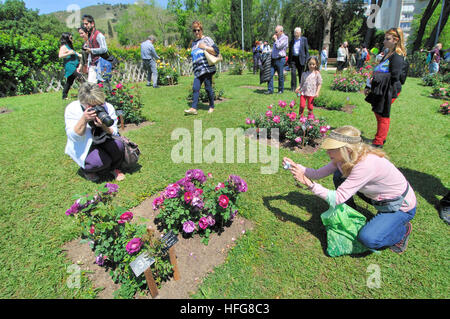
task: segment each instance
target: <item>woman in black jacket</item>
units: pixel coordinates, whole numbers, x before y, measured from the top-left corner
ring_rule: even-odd
[[[402,87],[400,80],[403,68],[406,51],[404,44],[404,40],[403,31],[399,28],[391,28],[385,33],[384,46],[387,51],[381,61],[374,69],[373,77],[368,82],[365,91],[366,99],[372,106],[372,110],[377,118],[377,132],[372,143],[373,146],[382,148],[386,140],[390,124],[390,113],[391,105],[400,94]]]

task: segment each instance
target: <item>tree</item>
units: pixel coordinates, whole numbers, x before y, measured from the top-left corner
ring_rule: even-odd
[[[376,19],[378,15],[378,13],[382,6],[383,2],[383,0],[371,0],[370,2],[371,4],[371,8],[374,8],[374,6],[377,6],[377,9],[374,9],[374,11],[370,13],[369,17],[367,19],[367,24],[368,28],[364,39],[364,46],[369,47],[372,41],[372,39],[376,31],[376,28],[374,27]]]
[[[430,0],[422,15],[420,19],[420,24],[417,31],[414,42],[412,46],[412,50],[413,52],[417,51],[421,48],[423,36],[424,36],[427,24],[441,0]]]
[[[434,28],[430,36],[427,40],[425,46],[429,48],[433,47],[435,44],[436,35],[440,35],[444,28],[448,20],[448,19],[450,12],[450,0],[446,1],[445,0],[445,5],[442,11],[442,20],[439,27],[439,19],[436,23]],[[440,12],[439,10],[439,14],[440,16]],[[439,28],[439,30],[438,31],[438,26]]]
[[[230,9],[230,30],[231,42],[242,43],[242,31],[241,8],[241,1],[243,6],[242,6],[244,21],[244,48],[247,50],[251,49],[252,43],[251,24],[252,26],[252,0],[235,0],[231,0]]]

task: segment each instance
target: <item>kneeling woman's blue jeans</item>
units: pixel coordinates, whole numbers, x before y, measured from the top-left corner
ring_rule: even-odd
[[[365,246],[370,249],[376,250],[385,247],[389,247],[401,241],[407,230],[406,225],[415,215],[417,209],[415,208],[407,212],[400,211],[390,212],[379,212],[359,231],[358,240]],[[336,188],[345,180],[338,169],[333,176],[333,180]],[[345,203],[354,208],[356,207],[352,197]],[[369,202],[367,198],[362,194],[358,193],[359,196],[366,201]]]
[[[205,73],[199,77],[195,77],[194,79],[193,88],[193,97],[192,108],[197,109],[198,105],[199,95],[202,83],[204,82],[205,84],[205,88],[207,92],[209,99],[209,106],[210,108],[214,108],[214,93],[212,85],[212,78],[214,74],[215,73]]]
[[[406,225],[414,216],[416,212],[416,208],[414,208],[407,212],[400,211],[392,212],[378,212],[376,216],[371,219],[359,232],[358,239],[363,245],[371,249],[378,249],[392,246],[402,240],[407,230]]]

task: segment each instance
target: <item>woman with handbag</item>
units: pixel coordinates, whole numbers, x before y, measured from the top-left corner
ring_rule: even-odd
[[[117,181],[123,180],[125,176],[119,169],[122,163],[124,156],[124,146],[121,140],[113,138],[113,136],[118,136],[117,117],[114,107],[110,104],[105,102],[105,96],[103,91],[97,84],[86,82],[81,85],[78,95],[79,99],[71,103],[66,107],[65,114],[65,121],[67,140],[65,151],[80,167],[85,178],[94,181],[98,181],[101,174],[109,172],[113,174]]]
[[[82,55],[76,52],[73,47],[73,38],[71,33],[65,32],[61,34],[60,43],[59,58],[63,59],[65,73],[64,76],[66,78],[66,82],[63,89],[62,96],[63,101],[68,99],[68,93],[74,81],[78,76],[77,68],[79,64],[79,59]]]
[[[375,147],[382,148],[386,141],[390,125],[390,114],[391,106],[398,97],[402,89],[402,84],[401,80],[404,64],[404,60],[406,56],[406,50],[404,44],[404,36],[401,28],[392,28],[385,32],[384,46],[386,52],[379,63],[374,69],[372,79],[368,79],[366,85],[364,92],[366,96],[365,100],[371,104],[374,113],[377,121],[377,132],[371,144]]]
[[[289,168],[295,180],[306,186],[316,195],[324,199],[335,198],[335,206],[345,203],[351,207],[356,208],[352,195],[358,194],[361,198],[375,207],[378,212],[359,232],[358,239],[363,245],[370,249],[375,250],[386,247],[397,253],[402,253],[406,250],[412,227],[410,220],[416,215],[416,199],[414,191],[402,173],[387,159],[385,154],[382,150],[363,143],[360,131],[352,126],[344,126],[331,131],[328,137],[321,143],[321,148],[326,150],[331,161],[326,165],[318,169],[307,168],[294,162],[288,158],[284,158],[283,163],[285,168]],[[321,179],[332,174],[336,190],[330,190],[312,180]]]
[[[192,43],[191,49],[191,53],[193,64],[194,77],[193,90],[193,101],[190,109],[184,111],[186,115],[197,115],[197,111],[200,89],[202,84],[205,83],[205,88],[208,94],[209,102],[209,109],[208,113],[212,113],[214,110],[214,98],[215,96],[212,84],[212,78],[216,71],[215,65],[210,65],[206,56],[206,54],[210,54],[215,57],[219,55],[219,50],[212,39],[203,35],[203,27],[201,21],[194,21],[192,24],[192,32],[194,33],[195,39]]]

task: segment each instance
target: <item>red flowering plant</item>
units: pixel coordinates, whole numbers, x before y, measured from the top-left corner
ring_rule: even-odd
[[[111,268],[110,274],[114,282],[122,285],[115,293],[116,297],[131,298],[138,289],[145,289],[147,280],[142,276],[136,277],[132,271],[130,263],[135,260],[139,254],[145,252],[156,260],[152,267],[152,271],[158,284],[167,279],[172,273],[172,267],[168,257],[162,251],[162,243],[145,231],[147,226],[131,222],[134,214],[122,207],[113,205],[112,200],[119,188],[116,184],[107,183],[102,187],[97,189],[93,195],[82,194],[76,195],[74,204],[66,211],[66,215],[74,217],[81,227],[82,242],[87,242],[96,255],[95,263],[100,266]]]
[[[440,105],[440,107],[439,112],[445,115],[448,115],[450,112],[450,106],[449,102],[445,102]]]
[[[330,128],[327,124],[324,118],[317,118],[312,114],[307,115],[309,116],[300,115],[296,112],[298,105],[294,99],[288,105],[286,101],[280,100],[277,106],[271,105],[268,106],[265,112],[253,112],[253,114],[246,118],[245,123],[250,126],[256,128],[256,132],[260,134],[260,130],[266,129],[268,139],[270,136],[271,129],[275,128],[279,128],[279,137],[280,141],[286,141],[290,144],[302,148],[306,145],[315,146],[319,138],[323,137]]]
[[[146,119],[142,114],[143,104],[141,100],[141,96],[138,85],[129,86],[126,84],[118,82],[117,83],[113,81],[110,86],[100,83],[98,85],[103,88],[105,93],[106,101],[107,102],[113,105],[116,111],[121,110],[123,114],[123,117],[125,124],[132,123],[138,124],[145,121]]]
[[[153,202],[153,210],[159,209],[159,213],[156,217],[157,224],[166,231],[172,231],[176,234],[182,234],[185,238],[197,234],[202,237],[202,242],[207,245],[210,238],[210,234],[214,232],[222,232],[225,226],[229,226],[238,212],[238,200],[240,194],[246,192],[248,188],[246,182],[240,177],[236,175],[230,175],[226,181],[216,183],[211,174],[206,175],[201,169],[192,169],[185,172],[185,177],[172,184],[168,185]]]
[[[372,67],[369,65],[364,68],[362,68],[358,71],[351,68],[343,71],[334,75],[333,81],[331,84],[331,89],[346,92],[357,92],[364,88],[366,84],[367,79],[372,76]]]

